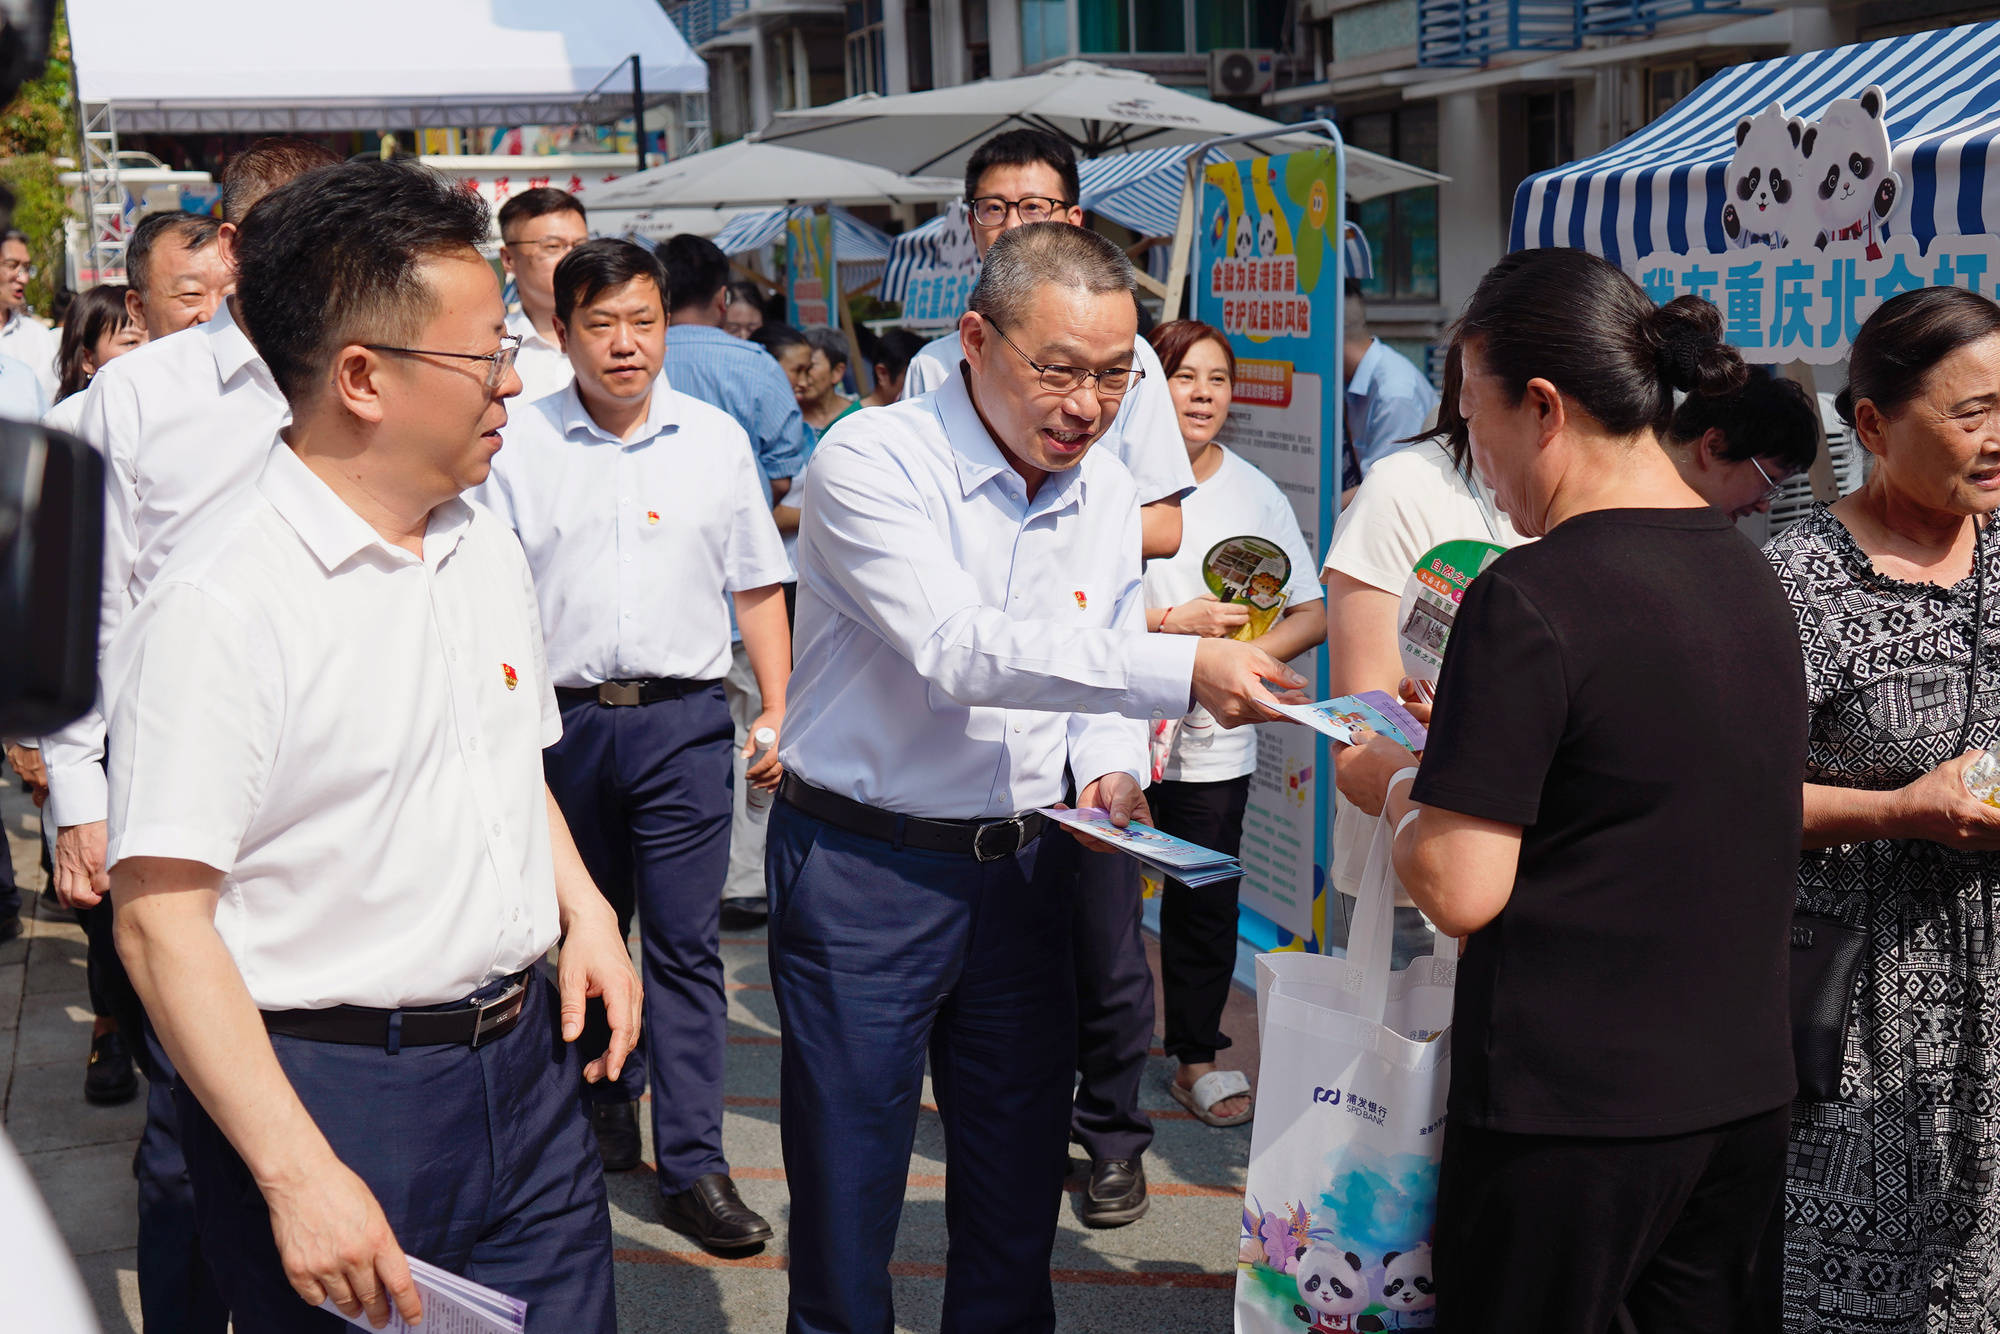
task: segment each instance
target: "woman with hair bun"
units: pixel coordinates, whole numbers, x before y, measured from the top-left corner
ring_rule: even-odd
[[[1627,276],[1585,251],[1517,252],[1486,274],[1453,332],[1463,365],[1459,402],[1475,463],[1519,532],[1541,540],[1505,552],[1466,589],[1443,660],[1428,747],[1421,761],[1381,737],[1369,740],[1338,775],[1350,801],[1395,821],[1394,864],[1411,897],[1440,930],[1465,940],[1456,989],[1450,1091],[1433,1243],[1439,1328],[1457,1331],[1685,1331],[1768,1334],[1777,1280],[1757,1254],[1782,1186],[1793,1072],[1786,979],[1805,737],[1804,688],[1794,624],[1778,583],[1754,546],[1682,479],[1660,445],[1678,390],[1717,396],[1738,389],[1746,375],[1712,304],[1687,296],[1657,308]]]
[[[1799,622],[1809,710],[1804,851],[1797,864],[1797,910],[1858,929],[1863,940],[1838,1056],[1822,1086],[1834,1099],[1796,1103],[1785,1205],[1784,1327],[1792,1332],[1991,1334],[2000,1328],[2000,946],[1994,894],[2000,875],[2000,810],[1972,799],[1965,786],[1969,751],[2000,740],[2000,539],[1986,531],[2000,500],[2000,305],[1959,288],[1923,288],[1886,301],[1857,332],[1837,409],[1875,461],[1865,485],[1827,508],[1817,508],[1766,547]]]

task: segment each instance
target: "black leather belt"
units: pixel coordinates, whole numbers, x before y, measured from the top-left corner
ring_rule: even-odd
[[[817,788],[788,772],[780,780],[778,796],[803,813],[852,833],[921,850],[967,854],[981,862],[995,861],[1014,854],[1040,838],[1050,821],[1037,811],[999,820],[946,820],[903,815],[875,807]]]
[[[592,701],[608,707],[635,707],[702,692],[723,684],[718,680],[703,680],[672,678],[638,678],[605,682],[593,687],[555,687],[555,693],[560,703],[569,704]]]
[[[401,1046],[465,1045],[475,1048],[505,1036],[520,1021],[532,975],[525,970],[506,979],[502,991],[485,1002],[447,1009],[394,1010],[345,1005],[313,1010],[266,1011],[261,1015],[269,1033],[314,1041],[385,1048],[392,1051]]]

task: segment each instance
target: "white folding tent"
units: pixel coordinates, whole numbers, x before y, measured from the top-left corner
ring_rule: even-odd
[[[613,115],[630,108],[630,83],[613,82],[596,101],[590,95],[636,53],[646,101],[706,89],[706,70],[656,0],[597,0],[565,6],[536,0],[346,0],[336,6],[289,4],[246,5],[240,0],[68,0],[69,26],[80,101],[111,106],[120,131],[286,132],[443,126],[567,123],[594,118],[591,108],[607,106]]]
[[[593,199],[594,205],[609,208],[763,207],[796,204],[831,204],[854,205],[943,201],[956,197],[963,190],[959,180],[907,176],[871,164],[775,144],[740,140],[715,149],[684,157],[606,185]]]

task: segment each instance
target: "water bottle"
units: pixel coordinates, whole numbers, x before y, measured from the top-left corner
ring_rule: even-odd
[[[778,741],[776,730],[766,727],[759,727],[753,735],[754,751],[746,767],[755,765]],[[746,783],[745,799],[748,810],[755,812],[765,811],[773,802],[774,791]]]
[[[2000,807],[2000,752],[2000,744],[1986,750],[1964,770],[1964,781],[1968,790],[1974,798],[1989,805]]]

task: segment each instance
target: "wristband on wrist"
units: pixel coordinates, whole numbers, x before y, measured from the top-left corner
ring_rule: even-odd
[[[1162,611],[1159,624],[1159,632],[1165,633],[1169,633],[1167,626],[1167,620],[1176,604],[1171,604]]]

